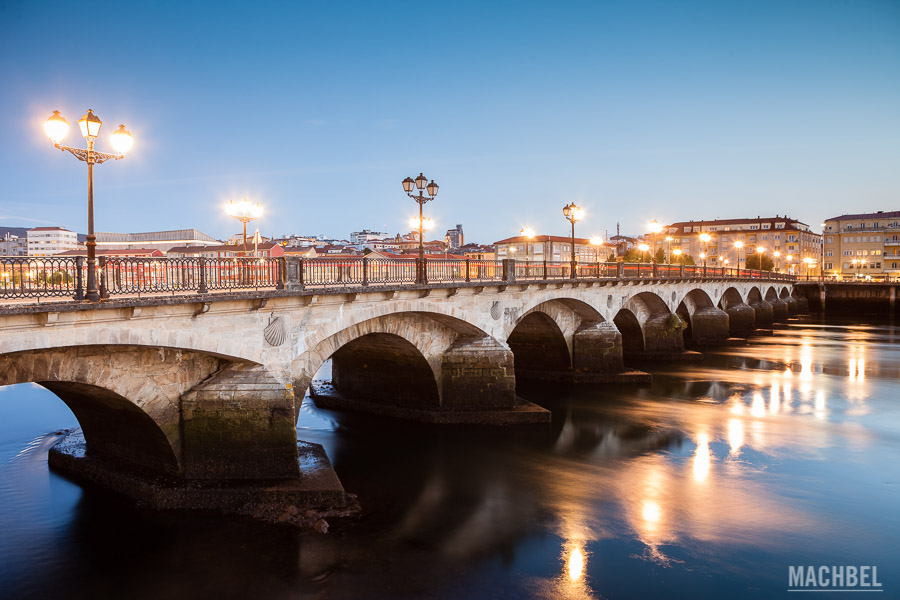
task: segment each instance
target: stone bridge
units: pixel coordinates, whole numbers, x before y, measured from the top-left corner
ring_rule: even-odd
[[[548,422],[550,413],[516,396],[516,380],[529,378],[592,383],[621,380],[628,360],[679,359],[686,346],[713,345],[805,310],[790,281],[710,280],[554,281],[296,290],[122,299],[97,304],[69,303],[14,305],[0,308],[0,385],[35,382],[53,391],[71,408],[83,430],[84,444],[81,450],[55,453],[57,465],[90,464],[82,474],[160,506],[205,506],[234,509],[251,498],[246,494],[224,501],[196,490],[222,489],[227,481],[259,482],[254,489],[278,490],[282,497],[319,493],[313,503],[340,504],[335,498],[310,487],[297,443],[296,417],[299,404],[319,370],[330,360],[333,381],[313,394],[320,406],[351,408],[434,423],[513,424]],[[150,491],[136,472],[169,478],[163,487],[178,494]],[[343,494],[338,481],[326,475],[322,487]],[[310,461],[329,468],[323,455]]]

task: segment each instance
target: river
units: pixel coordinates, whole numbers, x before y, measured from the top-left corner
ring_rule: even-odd
[[[900,327],[893,324],[806,320],[751,340],[748,345],[705,351],[702,364],[654,364],[651,386],[533,387],[519,394],[554,411],[548,430],[512,431],[427,427],[364,415],[318,410],[305,398],[298,426],[299,438],[324,445],[346,489],[360,498],[362,517],[333,521],[326,535],[236,518],[197,513],[148,511],[104,491],[75,484],[47,470],[47,452],[59,429],[78,426],[73,415],[56,396],[34,384],[0,389],[0,596],[10,598],[573,598],[786,598],[790,565],[875,565],[882,598],[900,598]]]

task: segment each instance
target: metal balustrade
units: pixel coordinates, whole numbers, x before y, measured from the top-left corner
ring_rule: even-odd
[[[655,279],[756,279],[796,281],[797,277],[785,273],[694,265],[677,265],[642,263],[576,263],[574,273],[570,262],[426,258],[423,265],[416,259],[400,259],[359,257],[275,258],[140,258],[107,256],[98,258],[97,275],[101,297],[200,293],[253,289],[360,288],[375,286],[416,286],[420,269],[424,269],[424,280],[427,285],[438,285],[489,282]],[[87,262],[83,257],[0,257],[0,299],[59,297],[84,298]]]

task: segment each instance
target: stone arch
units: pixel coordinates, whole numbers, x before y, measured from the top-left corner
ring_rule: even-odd
[[[544,311],[535,310],[525,315],[519,320],[507,339],[507,343],[514,355],[517,378],[541,371],[563,371],[570,370],[572,365],[571,342],[567,340],[557,321]]]
[[[397,406],[407,406],[424,408],[440,406],[436,375],[420,350],[406,339],[391,333],[369,333],[356,338],[339,348],[332,356],[332,382],[336,389],[351,398],[363,398],[367,401],[378,402],[388,402]]]
[[[641,325],[636,316],[631,310],[623,308],[617,314],[614,319],[614,323],[621,334],[622,338],[622,347],[624,355],[633,355],[643,352],[645,348],[643,333]]]
[[[178,474],[182,471],[181,456],[182,449],[180,399],[184,393],[222,368],[225,361],[206,354],[161,348],[154,349],[129,346],[79,346],[11,353],[0,356],[0,385],[34,382],[52,391],[72,410],[83,430],[87,451],[116,457],[164,472]]]
[[[450,378],[445,378],[449,357],[457,356],[463,349],[477,346],[483,352],[494,352],[500,356],[495,358],[502,369],[507,358],[512,372],[512,354],[507,346],[489,336],[477,327],[448,315],[426,312],[403,312],[390,314],[355,323],[313,343],[292,361],[291,368],[297,398],[302,398],[315,375],[325,362],[334,356],[338,357],[338,385],[341,385],[341,363],[344,358],[343,379],[351,393],[371,377],[357,375],[356,384],[350,374],[351,356],[356,360],[370,360],[396,378],[404,377],[403,367],[415,367],[419,392],[427,392],[428,401],[418,406],[443,406],[447,398],[447,386]],[[433,404],[432,387],[432,383],[437,387],[437,401]],[[430,381],[424,376],[424,364],[431,372]],[[378,393],[376,400],[384,399],[385,395]],[[386,382],[381,381],[381,389],[386,388]],[[401,403],[413,401],[407,397]],[[379,351],[387,354],[378,357]],[[386,361],[394,361],[392,366]]]
[[[725,289],[721,296],[717,305],[724,310],[726,310],[731,307],[737,306],[745,303],[741,294],[735,287],[730,287]]]
[[[713,344],[723,342],[729,336],[729,317],[724,311],[716,307],[713,301],[706,291],[700,288],[696,288],[687,293],[677,307],[676,312],[684,323],[683,337],[686,342],[702,344]]]
[[[779,295],[776,288],[773,286],[769,286],[766,290],[764,298],[768,302],[772,302],[779,299]]]
[[[570,358],[573,354],[574,340],[577,331],[604,323],[606,320],[598,310],[586,302],[572,298],[560,298],[539,302],[525,309],[519,317],[514,320],[507,326],[506,339],[508,340],[525,318],[537,312],[546,315],[555,323],[565,342]]]
[[[754,286],[750,288],[747,294],[747,298],[746,303],[750,305],[755,305],[760,304],[763,300],[763,296],[760,288]]]
[[[622,345],[625,358],[665,358],[683,352],[684,346],[681,323],[675,324],[670,318],[673,314],[664,300],[652,292],[640,292],[629,298],[616,314],[613,320],[622,335]],[[636,322],[639,328],[634,328]]]

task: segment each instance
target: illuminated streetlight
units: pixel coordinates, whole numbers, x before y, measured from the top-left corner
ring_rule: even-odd
[[[677,248],[671,252],[676,256],[679,263],[683,262],[683,259],[681,258],[682,254],[682,250],[679,248]]]
[[[743,241],[737,241],[734,243],[734,247],[738,250],[738,269],[740,269],[742,260],[741,261],[742,256],[741,255],[744,245]]]
[[[762,271],[762,255],[766,252],[766,248],[763,246],[757,246],[756,251],[758,259],[758,266],[760,271]]]
[[[781,254],[781,253],[777,250],[773,252],[774,262],[774,267],[776,272],[778,272],[778,258],[779,258]]]
[[[642,254],[646,254],[649,251],[650,247],[647,243],[643,243],[639,245],[639,250],[641,250]]]
[[[133,145],[133,137],[122,125],[111,135],[111,143],[117,154],[109,154],[94,150],[94,143],[100,132],[102,122],[90,109],[78,122],[81,132],[87,143],[87,149],[64,146],[60,144],[68,132],[69,125],[59,111],[54,111],[44,124],[45,133],[56,148],[67,151],[80,160],[87,163],[88,169],[88,230],[85,244],[87,251],[87,291],[84,298],[80,297],[80,292],[76,293],[76,300],[86,299],[92,302],[100,301],[100,296],[96,279],[96,237],[94,233],[93,200],[93,165],[102,163],[111,159],[120,160]]]
[[[595,253],[595,262],[599,262],[599,248],[603,242],[602,238],[599,236],[594,236],[590,238],[590,244],[594,247]]]
[[[225,208],[227,214],[235,218],[241,222],[243,226],[243,256],[247,256],[247,223],[261,217],[263,211],[258,202],[255,205],[250,203],[245,197],[240,202],[236,204],[231,200]]]
[[[699,238],[704,244],[704,251],[700,255],[703,260],[703,266],[706,267],[706,258],[708,251],[708,243],[710,242],[711,238],[710,234],[704,232],[700,234]]]
[[[418,203],[419,207],[419,254],[417,266],[417,283],[425,283],[424,252],[423,238],[424,236],[424,225],[423,208],[424,204],[434,199],[438,192],[439,187],[433,180],[429,181],[420,171],[420,175],[414,180],[408,177],[401,182],[404,190],[408,196]],[[414,194],[414,188],[418,188],[418,194]],[[423,190],[427,191],[428,197],[423,194]]]
[[[529,241],[535,237],[535,232],[532,228],[525,226],[519,233],[526,238],[526,255],[525,259],[528,260],[530,254],[531,254],[529,246]]]
[[[571,225],[571,262],[570,266],[571,272],[570,277],[575,280],[576,276],[575,245],[575,223],[583,218],[583,209],[573,202],[563,207],[563,213],[566,219],[570,221]]]
[[[652,252],[652,262],[656,262],[656,256],[655,258],[656,250],[656,238],[662,230],[662,225],[655,219],[648,224],[648,228],[651,234],[650,238],[653,245]]]

